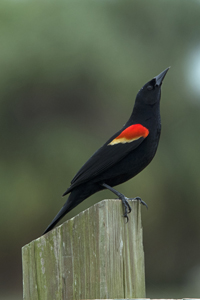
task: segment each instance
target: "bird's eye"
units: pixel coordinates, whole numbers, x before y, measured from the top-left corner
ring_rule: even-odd
[[[154,88],[150,85],[148,86],[147,87],[148,90],[152,90]]]

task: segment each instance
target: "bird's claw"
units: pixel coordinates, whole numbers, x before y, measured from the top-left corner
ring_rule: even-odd
[[[139,197],[132,198],[122,197],[121,199],[124,206],[124,215],[123,215],[125,219],[126,217],[127,221],[126,223],[128,223],[129,219],[128,216],[129,212],[130,214],[132,210],[130,205],[128,201],[129,200],[134,200],[138,201],[148,209],[148,207],[146,203]]]
[[[129,219],[128,215],[125,215],[124,213],[124,218],[128,219],[126,221],[126,223],[128,223]]]
[[[148,209],[148,205],[139,197],[134,197],[136,198],[129,198],[129,200],[134,200],[139,201],[142,205],[146,206],[147,210]]]
[[[124,197],[121,197],[124,199],[121,199],[124,206],[124,216],[123,214],[124,218],[128,219],[127,220],[127,224],[129,220],[128,216],[129,212],[130,214],[132,210],[130,204],[128,202],[128,198]]]

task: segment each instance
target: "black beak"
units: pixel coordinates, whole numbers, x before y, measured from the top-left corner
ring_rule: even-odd
[[[170,67],[169,67],[166,69],[158,75],[155,77],[153,78],[156,80],[156,84],[157,86],[161,86],[163,80],[166,75],[166,74],[168,71]]]

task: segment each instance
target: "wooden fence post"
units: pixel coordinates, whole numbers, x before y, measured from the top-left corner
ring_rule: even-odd
[[[136,201],[131,201],[132,212],[129,216],[129,221],[127,224],[123,216],[122,204],[120,200],[103,200],[69,220],[50,232],[26,245],[22,249],[23,275],[23,300],[51,300],[96,299],[131,298],[145,298],[145,288],[144,255],[143,248],[140,203]]]

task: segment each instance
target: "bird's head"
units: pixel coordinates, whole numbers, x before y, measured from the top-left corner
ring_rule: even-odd
[[[153,105],[158,102],[160,101],[161,93],[161,88],[162,82],[165,76],[169,69],[168,67],[167,69],[166,69],[158,75],[148,82],[142,87],[138,93],[136,98],[136,102],[138,102],[138,104]]]

